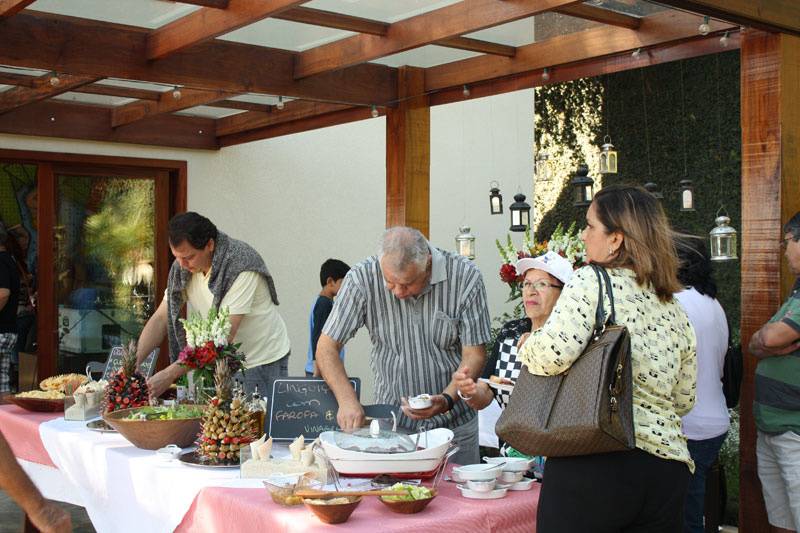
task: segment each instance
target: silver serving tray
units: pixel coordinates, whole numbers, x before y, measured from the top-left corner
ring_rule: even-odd
[[[89,430],[98,432],[103,433],[117,433],[117,431],[110,426],[101,418],[99,419],[93,420],[87,423],[86,426]]]

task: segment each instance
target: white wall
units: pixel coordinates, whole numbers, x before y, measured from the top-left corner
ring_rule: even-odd
[[[290,375],[302,375],[308,344],[308,313],[319,287],[319,265],[330,256],[353,264],[374,253],[385,222],[385,121],[383,117],[209,152],[105,143],[0,135],[0,148],[183,160],[188,161],[188,206],[212,218],[220,229],[253,245],[264,257],[273,274],[292,343]],[[459,225],[468,222],[477,238],[477,264],[484,274],[492,317],[504,310],[507,290],[497,277],[500,261],[493,240],[505,236],[509,223],[508,208],[518,187],[529,195],[533,164],[533,90],[434,107],[431,112],[431,241],[438,246],[452,250]],[[372,399],[372,380],[368,362],[369,342],[363,330],[348,346],[346,364],[349,374],[362,377],[365,401]],[[491,179],[499,180],[506,210],[502,216],[489,216],[488,191]]]

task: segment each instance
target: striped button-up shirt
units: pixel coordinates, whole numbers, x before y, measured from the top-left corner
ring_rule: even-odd
[[[419,296],[402,299],[397,298],[386,288],[378,257],[373,256],[353,267],[346,276],[322,332],[343,345],[364,325],[368,328],[372,345],[370,364],[375,377],[375,393],[377,402],[399,405],[400,398],[424,393],[439,394],[448,386],[461,361],[461,346],[483,345],[490,340],[490,321],[482,275],[473,263],[461,256],[431,247],[431,276],[429,284]],[[428,427],[454,427],[467,423],[476,413],[462,402],[456,402],[452,411],[431,418]],[[408,429],[416,429],[417,423],[403,416],[399,425]]]

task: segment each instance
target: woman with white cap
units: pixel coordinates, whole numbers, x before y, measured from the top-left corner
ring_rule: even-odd
[[[562,287],[569,281],[573,271],[572,264],[559,254],[550,251],[535,258],[521,258],[516,265],[517,274],[523,277],[522,286],[522,296],[526,317],[507,322],[501,329],[485,366],[483,377],[488,379],[494,375],[502,381],[516,381],[522,365],[517,359],[517,346],[520,339],[543,326],[560,296]],[[502,409],[506,407],[511,393],[497,390],[482,382],[476,382],[470,378],[466,369],[460,368],[454,376],[458,389],[459,396],[472,408],[478,410],[484,409],[495,399]],[[505,455],[508,450],[505,445],[501,445],[501,453]]]

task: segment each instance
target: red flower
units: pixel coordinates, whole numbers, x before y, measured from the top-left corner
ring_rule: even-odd
[[[517,274],[515,266],[507,263],[501,266],[500,271],[500,276],[501,280],[505,283],[513,283],[519,281],[520,277]]]

